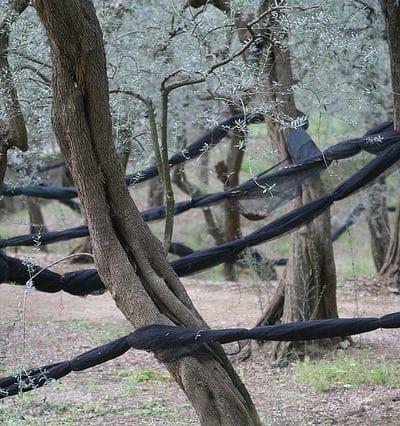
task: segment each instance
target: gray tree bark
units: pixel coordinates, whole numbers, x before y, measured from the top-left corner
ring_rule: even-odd
[[[30,233],[47,232],[47,228],[45,225],[43,215],[41,209],[40,203],[38,199],[34,197],[27,197],[26,200],[27,203],[30,222]]]
[[[8,54],[10,27],[12,20],[24,11],[29,4],[29,0],[9,0],[0,10],[1,19],[0,20],[0,86],[2,94],[2,100],[4,103],[6,114],[5,120],[0,119],[0,185],[2,185],[6,171],[7,165],[7,152],[9,148],[16,147],[25,152],[28,148],[28,138],[24,119],[21,110],[8,59]]]
[[[240,129],[234,129],[232,133],[229,149],[226,162],[223,161],[217,164],[216,168],[217,174],[224,186],[224,192],[239,184],[239,177],[242,163],[244,158],[245,150],[240,148],[245,138],[244,132]],[[232,241],[241,237],[240,214],[235,205],[229,200],[224,200],[224,242]],[[224,275],[226,280],[233,281],[237,280],[237,270],[234,263],[224,263]],[[231,109],[231,114],[238,113],[236,109]]]
[[[154,237],[141,218],[124,182],[122,172],[112,140],[111,117],[109,107],[106,62],[101,31],[93,5],[90,0],[33,0],[33,4],[43,23],[49,39],[53,66],[53,126],[65,159],[77,188],[88,222],[96,268],[119,308],[134,327],[155,323],[174,323],[189,326],[208,327],[194,307],[183,286],[167,261],[160,241]],[[259,425],[260,421],[253,404],[244,386],[230,364],[220,346],[216,345],[211,350],[212,355],[200,358],[190,357],[165,364],[196,410],[203,425]]]
[[[371,187],[367,189],[365,198],[366,200],[365,205],[367,217],[367,221],[370,234],[370,238],[371,250],[376,270],[380,271],[385,261],[390,242],[390,232],[389,217],[386,204],[386,184],[384,179],[382,179]]]
[[[385,21],[386,33],[389,49],[391,68],[393,103],[393,110],[394,128],[400,132],[400,39],[399,35],[400,21],[400,4],[394,0],[381,0],[380,2]],[[389,286],[400,289],[400,254],[399,239],[400,217],[400,200],[396,208],[395,223],[392,230],[390,242],[385,261],[379,273],[386,278]]]
[[[330,237],[330,213],[326,212],[311,223],[292,234],[287,269],[269,308],[258,322],[259,325],[273,324],[277,321],[290,322],[337,317],[336,284],[336,275],[332,244]],[[292,72],[289,49],[284,46],[287,35],[279,24],[279,20],[270,15],[260,31],[264,41],[265,62],[261,64],[265,86],[264,92],[267,101],[273,110],[266,120],[269,134],[274,148],[279,154],[281,161],[289,158],[286,146],[288,130],[282,130],[282,121],[287,122],[296,117],[297,113],[292,90]],[[291,203],[290,209],[298,207],[318,197],[324,191],[320,177],[314,177],[301,187],[302,194]],[[274,345],[274,356],[280,363],[293,356],[303,355],[310,346],[302,343],[280,342]],[[276,0],[263,0],[258,13],[264,13],[270,8],[276,6]],[[275,42],[277,34],[281,34],[282,40]],[[279,1],[279,5],[284,5],[284,1]]]

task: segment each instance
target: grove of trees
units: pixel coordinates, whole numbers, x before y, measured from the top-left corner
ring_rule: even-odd
[[[171,324],[203,328],[208,327],[169,263],[166,254],[178,224],[174,222],[175,191],[179,188],[191,197],[208,192],[210,169],[216,176],[220,191],[237,186],[245,157],[255,168],[250,172],[256,176],[261,155],[267,164],[291,165],[287,142],[289,130],[299,124],[299,109],[310,115],[317,145],[328,145],[319,139],[319,127],[326,117],[345,123],[341,128],[356,135],[393,116],[395,129],[400,131],[400,6],[396,0],[335,1],[259,0],[116,1],[112,0],[1,0],[0,17],[0,181],[18,185],[39,183],[38,171],[51,153],[63,158],[71,180],[77,189],[89,230],[95,267],[118,307],[134,328],[150,324]],[[287,267],[268,306],[257,325],[337,318],[336,273],[332,246],[330,212],[326,212],[291,235]],[[261,422],[248,392],[220,345],[214,344],[207,357],[187,357],[171,362],[162,361],[196,410],[202,424],[257,425]],[[171,170],[167,158],[195,139],[193,129],[206,130],[225,117],[240,113],[262,112],[265,116],[265,146],[256,150],[252,132],[241,123],[231,132],[228,153],[215,164],[212,149],[194,165],[205,170],[195,184],[184,166]],[[386,208],[387,187],[383,177],[365,196],[374,260],[379,274],[391,284],[400,287],[400,253],[399,244],[400,202],[391,231]],[[159,191],[150,204],[166,203],[166,220],[160,240],[141,219],[139,210],[122,176],[129,167],[138,170],[149,164],[157,164],[160,180],[153,182],[152,191]],[[243,220],[236,205],[226,201],[222,217],[211,208],[204,208],[204,223],[199,223],[214,245],[241,237]],[[318,175],[302,183],[299,195],[284,207],[290,211],[325,193],[324,179]],[[280,362],[306,354],[311,344],[281,342],[274,347],[274,359]],[[238,279],[234,265],[225,264],[225,278]],[[315,342],[315,346],[334,347],[338,340]],[[47,221],[35,215],[31,223]],[[37,211],[32,199],[30,212]]]

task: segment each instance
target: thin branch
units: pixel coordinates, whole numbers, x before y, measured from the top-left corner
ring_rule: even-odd
[[[155,115],[155,110],[151,99],[147,98],[132,90],[126,89],[113,89],[108,93],[122,93],[133,97],[143,102],[146,106],[148,113],[153,146],[155,153],[157,166],[160,178],[164,186],[165,192],[165,202],[166,206],[164,238],[164,250],[168,253],[172,237],[174,218],[174,197],[169,168],[168,147],[168,100],[169,92],[162,89],[161,98],[162,108],[161,129],[161,149],[158,139],[157,125]],[[177,70],[175,74],[181,72],[181,70]]]
[[[198,72],[198,74],[202,74],[202,76],[198,78],[187,78],[169,85],[166,84],[169,80],[185,70],[180,69],[175,71],[168,76],[163,80],[162,85],[163,90],[170,92],[178,88],[190,85],[195,85],[204,82],[209,75],[219,68],[231,62],[235,59],[240,56],[248,49],[252,46],[257,37],[252,28],[264,18],[270,14],[279,10],[286,9],[286,7],[280,6],[276,6],[265,11],[261,13],[258,17],[245,26],[251,35],[251,38],[239,49],[234,53],[222,60],[211,65],[206,71],[202,73]]]
[[[40,77],[47,86],[51,86],[51,79],[45,75],[35,67],[29,64],[25,64],[20,66],[21,69],[26,69],[31,71],[36,75]]]
[[[157,126],[155,110],[153,103],[151,99],[145,97],[139,93],[129,89],[121,89],[117,88],[119,89],[110,90],[109,93],[119,93],[131,96],[139,100],[144,103],[147,109],[150,129],[151,133],[151,139],[156,159],[156,163],[160,178],[161,182],[164,183],[165,177],[165,170],[163,166],[163,161],[160,149],[158,138]]]
[[[3,95],[7,119],[6,130],[6,136],[1,135],[0,144],[0,183],[2,183],[7,165],[7,150],[13,146],[17,147],[24,151],[28,149],[28,139],[26,127],[19,100],[8,58],[9,44],[9,38],[11,30],[11,25],[27,7],[29,2],[24,0],[15,0],[8,3],[3,13],[3,18],[0,24],[0,87]]]
[[[25,59],[38,64],[47,68],[49,69],[53,68],[49,64],[40,60],[35,57],[25,53],[21,52],[16,52],[11,50],[9,53],[12,54],[19,56]]]
[[[68,255],[58,259],[55,261],[42,268],[36,273],[28,280],[28,283],[33,281],[38,275],[48,268],[64,261],[65,260],[75,257],[80,256],[88,256],[94,259],[94,257],[92,254],[83,252],[81,253],[76,253]]]
[[[161,97],[162,118],[161,121],[161,151],[163,172],[166,204],[164,236],[164,249],[167,254],[171,243],[174,223],[174,206],[175,202],[170,173],[168,149],[168,115],[169,91],[162,90]]]

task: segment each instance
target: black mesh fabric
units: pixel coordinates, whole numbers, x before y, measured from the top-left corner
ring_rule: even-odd
[[[263,218],[278,207],[297,196],[307,179],[322,172],[333,159],[344,158],[349,155],[353,155],[363,150],[377,154],[377,158],[367,166],[335,188],[332,197],[334,202],[367,185],[388,168],[385,152],[396,152],[400,134],[394,131],[392,122],[387,122],[367,132],[363,137],[347,140],[327,149],[322,154],[302,127],[290,131],[288,144],[291,148],[295,161],[305,161],[274,172],[276,166],[227,191],[195,197],[189,200],[175,203],[175,215],[181,214],[192,208],[204,208],[227,199],[232,200],[233,206],[239,204],[244,211],[253,210],[256,200],[261,200],[262,211],[258,212],[259,217]],[[88,230],[85,225],[57,232],[47,232],[19,236],[5,240],[0,240],[0,249],[9,246],[44,244],[88,236]],[[165,218],[165,205],[143,211],[141,215],[146,222]],[[71,194],[71,188],[66,188],[67,192]],[[45,187],[53,192],[55,188]],[[374,175],[370,180],[372,170]],[[297,146],[297,151],[292,147]],[[63,202],[71,202],[70,199]],[[351,189],[352,184],[355,189]],[[195,152],[194,147],[191,151]]]
[[[248,235],[239,239],[207,249],[198,251],[171,262],[171,265],[179,276],[189,275],[225,262],[234,262],[243,250],[257,245],[290,232],[310,222],[328,208],[337,200],[341,200],[359,190],[372,182],[397,163],[400,158],[400,143],[392,143],[382,151],[372,160],[350,177],[342,182],[332,191],[274,220]],[[58,290],[68,288],[71,293],[84,295],[89,293],[83,293],[83,287],[87,291],[86,285],[89,281],[97,293],[100,287],[104,287],[97,275],[96,270],[86,270],[85,275],[85,282],[79,279],[79,272],[75,272],[72,277],[65,274],[62,279],[54,279],[54,285],[50,287]],[[7,282],[11,280],[23,285],[23,281],[19,275],[27,273],[10,269],[10,263],[22,261],[14,260],[9,262],[9,278]],[[45,281],[45,274],[41,275],[40,282],[35,282],[35,287],[40,290],[49,286]],[[70,283],[73,277],[77,286],[72,289]]]
[[[197,157],[203,152],[212,148],[222,140],[235,127],[245,124],[245,125],[262,122],[264,119],[264,115],[255,113],[257,114],[238,114],[220,123],[215,127],[196,141],[191,144],[182,151],[172,156],[169,160],[169,166],[172,167],[186,161]],[[36,186],[16,187],[3,184],[2,193],[3,196],[17,196],[22,195],[50,199],[64,200],[78,197],[77,190],[73,187],[51,187],[43,184]],[[127,185],[138,184],[159,175],[157,167],[153,166],[141,171],[131,174],[125,176],[124,179]],[[73,206],[73,204],[68,205]]]
[[[341,318],[300,322],[252,328],[253,329],[239,328],[214,330],[182,327],[169,325],[151,325],[143,327],[128,335],[79,355],[72,359],[30,370],[14,376],[5,377],[0,380],[0,399],[43,386],[53,380],[59,379],[74,371],[81,371],[106,362],[122,355],[131,348],[155,352],[169,350],[167,356],[158,354],[160,359],[166,358],[170,361],[178,359],[184,356],[206,356],[210,355],[210,349],[200,351],[208,344],[217,342],[223,344],[247,339],[283,341],[301,341],[325,338],[341,337],[368,332],[378,329],[400,328],[400,312],[395,312],[379,318],[374,317],[360,318]]]

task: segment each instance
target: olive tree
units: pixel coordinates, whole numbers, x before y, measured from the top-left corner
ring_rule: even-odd
[[[393,108],[394,128],[400,131],[400,40],[398,36],[398,31],[400,23],[400,5],[398,1],[394,0],[381,0],[381,4],[382,10],[385,20],[386,35],[388,43],[390,56],[393,102]],[[397,289],[400,288],[400,257],[399,238],[400,216],[400,204],[398,202],[395,215],[395,223],[392,231],[390,243],[385,261],[379,273],[387,278],[390,284],[395,286]]]
[[[16,147],[21,150],[26,151],[28,147],[27,136],[27,132],[18,97],[10,65],[9,60],[9,43],[11,23],[15,20],[17,16],[25,10],[29,2],[25,0],[10,0],[2,7],[0,19],[0,88],[3,102],[2,109],[5,119],[0,121],[0,185],[2,185],[7,166],[7,153],[10,148]]]
[[[159,240],[155,238],[142,220],[123,180],[122,172],[113,143],[108,84],[103,38],[94,7],[90,0],[34,0],[33,4],[45,27],[51,48],[53,105],[52,110],[53,127],[65,159],[78,191],[87,219],[91,237],[96,268],[119,308],[134,327],[152,323],[173,323],[189,326],[208,327],[194,307],[182,285],[167,261]],[[202,358],[188,357],[175,362],[167,362],[166,367],[184,391],[195,408],[203,424],[251,425],[260,423],[257,413],[245,388],[220,347],[210,348],[210,355]]]

